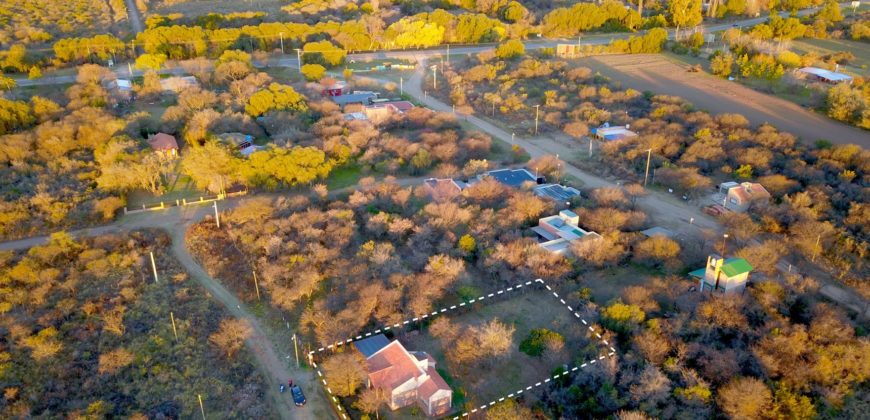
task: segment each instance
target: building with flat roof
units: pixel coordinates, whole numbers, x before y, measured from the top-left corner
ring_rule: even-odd
[[[372,100],[377,98],[379,94],[372,92],[362,92],[360,93],[343,94],[338,96],[329,96],[330,99],[340,106],[343,107],[350,104],[355,104],[370,105],[372,102]]]
[[[572,211],[568,210],[561,210],[558,215],[550,216],[539,219],[539,225],[531,229],[545,241],[538,244],[543,248],[555,253],[562,254],[567,250],[571,242],[581,239],[599,237],[601,236],[595,232],[587,231],[579,227],[579,216]]]
[[[609,141],[621,140],[625,138],[636,137],[638,134],[630,130],[628,125],[624,126],[609,126],[609,124],[605,124],[600,127],[591,129],[591,134],[595,137],[602,140]]]
[[[815,67],[805,67],[798,70],[809,77],[816,80],[831,84],[846,83],[852,83],[853,77],[849,75],[835,71],[832,71]]]
[[[581,195],[580,191],[572,187],[564,186],[560,184],[543,184],[534,188],[533,191],[537,196],[550,199],[561,202],[566,202],[573,198]]]
[[[748,277],[753,268],[749,262],[742,258],[726,258],[713,254],[708,257],[707,265],[703,268],[692,271],[689,276],[699,279],[699,292],[707,291],[718,292],[742,292],[745,288],[748,281]]]

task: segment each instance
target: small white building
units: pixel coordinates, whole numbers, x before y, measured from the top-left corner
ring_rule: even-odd
[[[600,127],[591,129],[591,134],[598,139],[606,141],[614,141],[637,136],[637,134],[629,129],[629,125],[621,126],[611,126],[606,123]]]
[[[834,84],[844,83],[851,84],[853,80],[853,77],[847,74],[815,67],[806,67],[799,69],[799,72],[806,74],[808,77],[825,83]]]
[[[560,254],[565,253],[571,242],[585,238],[594,237],[600,237],[599,233],[584,230],[578,226],[579,222],[579,216],[572,211],[567,209],[562,211],[557,215],[551,216],[539,219],[539,225],[531,229],[546,241],[538,244],[548,251]]]

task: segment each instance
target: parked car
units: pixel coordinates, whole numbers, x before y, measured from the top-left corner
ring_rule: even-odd
[[[306,400],[302,390],[298,385],[291,387],[291,392],[295,405],[299,407],[304,406],[306,402]]]

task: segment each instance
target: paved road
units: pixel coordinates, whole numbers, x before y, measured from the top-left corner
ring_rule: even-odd
[[[140,33],[144,30],[144,26],[142,22],[141,16],[136,4],[136,0],[125,0],[126,6],[128,13],[128,18],[131,24],[133,32],[133,35]]]

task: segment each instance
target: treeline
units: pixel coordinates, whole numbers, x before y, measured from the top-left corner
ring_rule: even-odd
[[[265,383],[253,366],[251,355],[242,349],[244,330],[231,328],[235,321],[224,319],[225,314],[168,254],[170,241],[164,232],[136,231],[131,233],[76,240],[64,232],[53,234],[47,243],[22,252],[0,252],[0,330],[5,338],[0,342],[0,377],[4,398],[0,413],[3,418],[49,417],[84,418],[124,417],[133,419],[194,417],[201,414],[197,395],[201,395],[207,412],[220,418],[265,418],[277,416],[267,402]],[[159,283],[152,278],[149,252],[153,252],[159,272]]]

